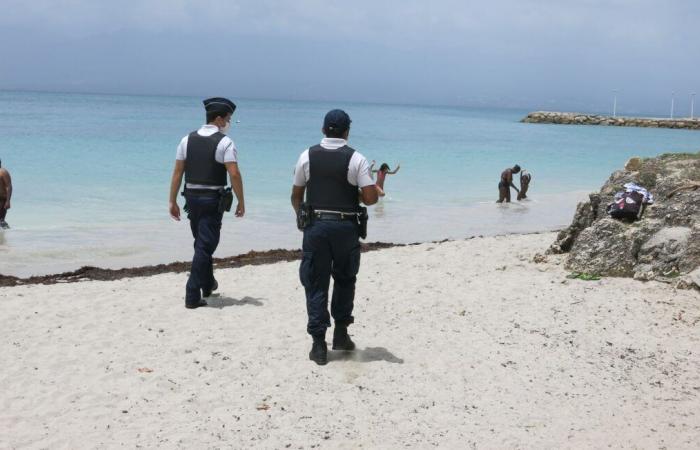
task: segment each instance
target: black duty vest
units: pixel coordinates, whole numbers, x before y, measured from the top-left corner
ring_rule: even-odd
[[[309,180],[307,184],[306,201],[316,210],[328,210],[350,212],[355,212],[359,210],[358,187],[349,183],[347,177],[349,165],[355,150],[346,146],[331,151],[319,145],[309,148]]]
[[[185,179],[186,183],[212,186],[227,186],[227,172],[224,165],[216,161],[215,156],[217,147],[219,143],[225,135],[219,131],[209,136],[201,136],[196,131],[191,133],[188,138],[187,149],[187,153],[185,165]]]

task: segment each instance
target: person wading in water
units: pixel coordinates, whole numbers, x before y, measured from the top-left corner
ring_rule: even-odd
[[[511,200],[510,186],[512,187],[518,192],[520,192],[517,187],[513,183],[513,174],[516,174],[520,172],[520,166],[516,164],[512,168],[508,168],[504,170],[501,174],[500,181],[498,185],[499,193],[499,198],[497,201],[497,203],[507,202],[508,204]]]
[[[378,170],[374,170],[373,168],[376,162],[373,160],[370,166],[370,172],[372,175],[376,173],[376,185],[379,196],[381,197],[385,196],[384,186],[387,175],[391,175],[395,174],[399,171],[400,167],[400,162],[394,171],[390,171],[389,165],[383,162]]]

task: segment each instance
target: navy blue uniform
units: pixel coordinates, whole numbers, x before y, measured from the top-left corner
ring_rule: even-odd
[[[360,233],[365,237],[366,210],[360,208],[360,188],[364,200],[369,203],[376,203],[376,193],[371,190],[374,185],[366,158],[347,145],[351,119],[343,110],[335,109],[328,112],[324,118],[323,131],[326,136],[320,143],[301,153],[295,169],[292,202],[303,229],[303,255],[299,270],[300,280],[305,290],[308,319],[307,330],[314,340],[308,358],[320,366],[328,363],[328,347],[325,337],[327,328],[331,327],[330,316],[334,319],[332,350],[349,352],[355,350],[356,346],[348,333],[348,326],[354,322],[353,312],[356,278],[360,265]],[[329,315],[328,306],[329,287],[331,276],[334,282]],[[300,205],[304,192],[306,205]]]
[[[215,191],[211,194],[199,195],[187,194],[185,195],[189,212],[188,217],[194,241],[194,254],[189,278],[186,287],[186,304],[195,306],[201,299],[201,290],[210,291],[214,286],[213,263],[213,254],[219,244],[223,213],[218,211],[219,199],[219,194]]]
[[[227,163],[236,163],[236,149],[232,140],[224,134],[229,129],[231,118],[236,108],[234,103],[224,97],[214,97],[203,101],[206,112],[207,123],[197,130],[183,137],[177,149],[176,162],[170,189],[170,215],[180,221],[180,211],[175,198],[181,183],[184,163],[186,210],[194,240],[194,254],[189,278],[186,285],[185,306],[190,309],[208,305],[201,299],[210,295],[218,286],[213,274],[213,255],[219,243],[224,207],[228,206],[229,196],[223,196],[227,183]],[[231,174],[232,180],[238,176],[237,170]],[[244,200],[239,195],[239,208]],[[243,215],[242,206],[236,214]]]
[[[307,331],[313,336],[322,336],[331,325],[330,320],[331,315],[336,324],[346,326],[353,323],[353,308],[356,278],[360,264],[360,244],[356,213],[359,209],[358,186],[350,183],[349,176],[354,181],[360,178],[356,173],[361,166],[363,174],[367,172],[366,160],[340,140],[335,140],[342,142],[338,148],[328,148],[318,145],[308,149],[308,178],[306,194],[306,201],[317,212],[311,225],[304,229],[303,246],[303,256],[299,272],[301,282],[305,289],[308,318]],[[329,288],[331,276],[334,282],[329,315],[328,306]],[[324,143],[330,147],[334,142],[325,138]],[[341,212],[351,213],[342,217]]]
[[[220,142],[225,137],[222,133],[218,132],[208,136],[202,136],[193,131],[188,137],[185,173],[186,184],[185,195],[192,234],[194,238],[194,253],[190,275],[186,288],[186,306],[195,306],[199,304],[202,297],[202,292],[208,295],[215,286],[215,281],[213,273],[213,254],[219,243],[223,212],[219,212],[219,205],[220,195],[217,188],[221,188],[227,184],[225,165],[216,160],[216,153]],[[202,187],[193,189],[188,187],[194,184]]]
[[[336,324],[349,325],[355,321],[352,315],[356,278],[360,265],[360,248],[357,224],[352,220],[317,220],[304,230],[303,247],[303,257],[300,268],[300,279],[305,289],[308,318],[307,332],[312,335],[324,334],[331,324],[328,309],[328,297],[330,278],[333,277],[334,285],[331,303],[331,314]]]

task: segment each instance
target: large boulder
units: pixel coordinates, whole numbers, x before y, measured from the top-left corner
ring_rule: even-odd
[[[589,201],[578,203],[572,224],[567,228],[559,232],[555,242],[550,248],[549,253],[563,253],[567,252],[571,249],[579,234],[584,230],[591,226],[597,218],[598,210],[598,206],[600,202],[600,195],[596,193],[589,194]]]
[[[590,226],[582,230],[573,244],[566,265],[574,271],[595,274],[604,274],[614,276],[631,276],[633,272],[636,249],[634,232],[622,222],[609,218],[604,218],[595,222]]]
[[[692,234],[692,229],[685,227],[663,227],[656,232],[647,240],[641,246],[637,255],[637,263],[634,274],[635,278],[644,280],[656,278],[660,276],[666,277],[679,275],[681,266],[689,246],[690,238]]]
[[[684,279],[687,285],[693,285],[693,281],[688,276],[700,267],[700,153],[694,154],[667,154],[654,158],[635,158],[627,162],[625,169],[614,172],[597,193],[590,194],[589,200],[578,205],[571,225],[559,233],[556,240],[549,249],[549,253],[567,253],[566,266],[569,270],[600,275],[632,277],[642,280],[661,280]],[[610,218],[606,212],[607,205],[613,201],[615,193],[624,190],[623,185],[628,182],[634,182],[648,189],[655,197],[655,203],[647,206],[640,220],[631,223]]]

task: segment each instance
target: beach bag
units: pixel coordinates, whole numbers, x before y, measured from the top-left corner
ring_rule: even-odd
[[[608,205],[607,212],[612,218],[632,220],[637,220],[641,215],[643,208],[644,195],[637,192],[624,192],[614,202]]]

